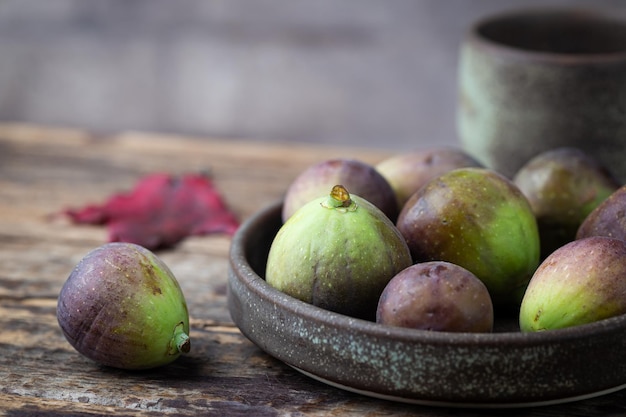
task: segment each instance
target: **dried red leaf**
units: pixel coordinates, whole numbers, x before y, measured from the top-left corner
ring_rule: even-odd
[[[142,178],[131,192],[112,195],[103,205],[89,205],[79,209],[69,209],[64,212],[77,224],[100,224],[107,225],[109,232],[109,241],[119,241],[135,243],[151,249],[173,246],[188,236],[218,233],[233,234],[239,225],[234,215],[227,208],[221,196],[207,176],[200,174],[190,174],[178,177],[163,173],[158,173]]]

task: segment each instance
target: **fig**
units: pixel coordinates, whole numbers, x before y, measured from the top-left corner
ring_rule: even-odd
[[[57,307],[57,319],[66,339],[79,353],[92,360],[103,365],[129,370],[155,368],[171,362],[190,349],[188,309],[180,287],[169,268],[153,253],[144,247],[130,243],[113,242],[103,245],[87,253],[74,268],[60,291]]]
[[[541,239],[542,259],[561,246],[575,239],[579,227],[588,214],[619,187],[617,180],[593,158],[577,148],[563,147],[541,153],[528,161],[514,176],[513,181],[527,198],[537,219]]]
[[[622,186],[596,207],[583,221],[579,227],[576,234],[576,239],[594,236],[603,236],[617,238],[622,240],[626,240],[626,186]]]
[[[618,239],[601,236],[595,236],[573,241],[557,249],[543,261],[531,279],[521,304],[519,317],[520,329],[525,332],[557,329],[585,324],[626,313],[626,242]]]
[[[412,195],[430,180],[453,169],[467,167],[483,167],[478,161],[460,149],[443,147],[442,148],[420,149],[410,152],[393,156],[378,163],[375,167],[390,184],[396,196],[399,209],[400,210]]]
[[[518,307],[526,285],[539,263],[539,235],[536,220],[528,202],[522,193],[510,180],[490,169],[469,167],[452,170],[432,180],[414,194],[405,205],[398,218],[397,227],[405,238],[415,263],[437,260],[451,262],[467,269],[478,277],[487,287],[495,307]]]
[[[409,250],[401,234],[383,212],[367,200],[357,195],[351,194],[341,185],[335,185],[327,196],[312,200],[296,211],[280,228],[271,245],[267,261],[265,278],[268,284],[281,291],[300,300],[331,311],[368,320],[374,320],[379,297],[382,291],[392,277],[412,263]]]
[[[286,221],[295,211],[313,199],[328,196],[328,192],[335,184],[340,184],[347,188],[353,194],[357,195],[373,204],[393,221],[397,218],[399,210],[393,190],[385,178],[371,165],[355,159],[338,158],[323,161],[309,167],[300,173],[292,182],[286,192],[282,212],[282,221]]]
[[[415,264],[403,270],[393,277],[382,292],[377,309],[376,321],[381,324],[425,330],[457,332],[491,332],[493,328],[494,316],[492,301],[485,285],[476,276],[466,269],[454,264],[442,261],[433,261]]]

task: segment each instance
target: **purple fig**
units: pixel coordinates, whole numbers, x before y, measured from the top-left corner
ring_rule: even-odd
[[[383,324],[424,330],[458,332],[491,332],[493,328],[494,316],[492,301],[485,285],[473,274],[464,268],[451,263],[440,261],[431,261],[412,265],[395,275],[385,288],[380,298],[377,311],[377,322]]]
[[[609,172],[590,156],[577,148],[559,148],[541,153],[530,160],[518,171],[513,180],[527,198],[537,219],[541,239],[542,259],[561,246],[575,239],[577,230],[588,214],[618,188],[619,184]]]
[[[467,167],[483,167],[480,163],[462,150],[455,148],[434,148],[414,151],[393,156],[378,163],[375,167],[387,180],[396,194],[400,210],[411,196],[430,180],[453,169]]]
[[[381,210],[386,216],[395,222],[399,210],[393,190],[385,178],[371,165],[358,160],[338,158],[323,161],[313,165],[301,172],[289,186],[285,195],[282,216],[283,222],[287,220],[295,211],[313,199],[328,196],[328,192],[335,184],[341,184],[353,194],[357,195],[367,200]]]
[[[57,308],[58,322],[66,338],[75,349],[86,357],[101,364],[122,369],[144,369],[157,367],[172,362],[181,354],[189,351],[189,320],[187,306],[179,285],[169,268],[149,250],[131,243],[108,243],[89,252],[74,268],[60,291]]]
[[[626,186],[622,186],[600,204],[587,216],[579,227],[576,234],[577,239],[594,236],[603,236],[617,238],[622,240],[626,240]]]

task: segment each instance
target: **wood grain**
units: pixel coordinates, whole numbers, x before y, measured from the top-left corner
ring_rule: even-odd
[[[373,163],[390,154],[375,150],[218,140],[132,133],[100,137],[79,131],[8,124],[0,125],[0,342],[0,414],[7,416],[40,415],[63,416],[128,415],[329,416],[467,416],[502,415],[501,410],[460,410],[400,404],[365,397],[339,390],[311,380],[271,357],[247,340],[232,323],[226,305],[226,276],[230,238],[223,236],[191,237],[175,248],[157,253],[176,273],[190,308],[192,351],[172,364],[152,371],[128,372],[98,366],[75,352],[60,333],[55,314],[57,294],[72,268],[84,254],[107,240],[104,228],[72,225],[59,214],[64,208],[102,201],[112,192],[128,189],[143,175],[157,171],[180,172],[210,168],[218,188],[241,220],[281,197],[291,180],[308,165],[332,156],[352,157]],[[626,395],[623,391],[598,398],[557,406],[507,411],[510,416],[597,416],[626,414]]]

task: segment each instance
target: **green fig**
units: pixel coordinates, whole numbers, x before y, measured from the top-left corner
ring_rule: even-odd
[[[542,256],[544,258],[559,247],[575,239],[577,230],[588,214],[618,188],[619,183],[609,172],[590,156],[576,148],[559,148],[541,153],[530,160],[517,172],[513,180],[527,198],[537,219],[540,233]]]
[[[441,148],[420,149],[410,152],[396,155],[379,162],[375,167],[390,184],[396,196],[400,210],[411,196],[430,180],[453,169],[465,167],[482,167],[478,161],[460,149],[454,148],[441,147]]]
[[[57,309],[58,322],[68,342],[82,355],[103,365],[129,370],[154,368],[171,362],[190,349],[188,310],[180,286],[167,266],[151,252],[141,246],[129,243],[108,243],[91,251],[77,264],[62,287],[58,300]]]
[[[522,301],[519,316],[520,329],[525,332],[557,329],[585,324],[626,313],[626,242],[619,239],[595,236],[573,241],[556,250],[541,263],[531,280]]]
[[[391,278],[412,263],[409,250],[401,234],[383,212],[368,201],[356,195],[350,195],[342,185],[335,185],[329,195],[311,201],[296,211],[282,226],[272,242],[267,261],[265,278],[268,284],[289,295],[306,302],[328,310],[355,317],[373,320],[380,294]]]
[[[492,170],[481,168],[459,168],[444,174],[432,180],[413,195],[405,205],[398,218],[397,227],[405,238],[411,251],[414,263],[438,260],[450,262],[466,268],[484,282],[496,307],[518,307],[526,285],[539,263],[539,235],[536,220],[528,202],[519,189],[508,179]]]
[[[603,236],[617,238],[622,240],[626,240],[626,186],[622,186],[612,194],[592,211],[584,220],[579,227],[576,234],[577,239],[594,236]]]
[[[476,276],[466,269],[452,263],[441,261],[432,261],[415,264],[401,271],[391,279],[382,293],[378,304],[376,321],[381,324],[432,331],[465,332],[492,332],[494,320],[493,305],[487,288]]]

